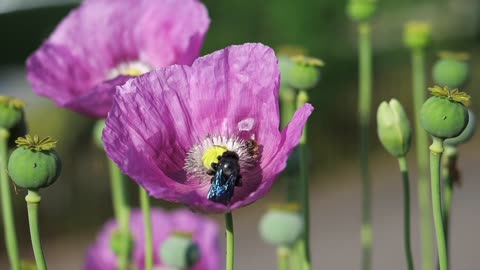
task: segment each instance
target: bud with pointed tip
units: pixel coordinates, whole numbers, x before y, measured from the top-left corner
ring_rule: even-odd
[[[411,141],[411,126],[408,118],[401,104],[395,99],[391,99],[388,103],[384,101],[379,105],[377,112],[377,133],[382,144],[389,153],[396,157],[401,157],[406,155],[410,149]]]

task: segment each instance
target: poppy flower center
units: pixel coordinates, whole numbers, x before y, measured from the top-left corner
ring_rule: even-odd
[[[212,177],[210,173],[213,169],[212,164],[219,164],[219,158],[226,153],[235,153],[238,157],[238,163],[241,169],[252,167],[256,165],[259,159],[258,146],[255,140],[244,140],[234,136],[233,137],[217,136],[207,136],[203,141],[195,145],[189,150],[185,159],[184,169],[187,174],[188,180],[197,180],[201,183],[210,181]]]
[[[110,80],[122,75],[125,76],[139,76],[152,70],[151,66],[141,61],[124,61],[126,62],[122,62],[110,70],[107,75],[107,79]]]

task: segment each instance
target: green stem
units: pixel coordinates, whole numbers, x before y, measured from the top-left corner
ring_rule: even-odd
[[[282,128],[286,126],[294,115],[296,108],[296,90],[290,87],[284,86],[280,88],[281,113],[281,126]],[[297,184],[294,178],[288,177],[284,180],[286,180],[287,186],[287,190],[286,194],[288,202],[295,202],[298,196]]]
[[[452,204],[453,192],[454,184],[458,176],[456,170],[457,154],[457,150],[455,146],[445,146],[445,150],[444,154],[442,170],[442,176],[444,183],[443,189],[444,193],[443,212],[443,222],[445,234],[445,239],[447,246],[447,255],[449,258],[450,244],[450,240],[449,242],[450,234],[450,220]]]
[[[35,259],[38,270],[47,270],[47,266],[45,260],[41,245],[40,236],[38,227],[38,207],[41,200],[41,197],[37,191],[29,190],[28,189],[28,193],[25,199],[27,203],[28,215],[30,232],[32,245]]]
[[[151,217],[150,204],[149,197],[145,189],[139,186],[140,196],[140,201],[144,224],[145,240],[145,270],[153,270],[153,245],[152,228]]]
[[[289,248],[285,247],[279,247],[277,248],[278,266],[278,270],[289,270],[289,258],[290,252]]]
[[[124,235],[128,235],[129,231],[129,222],[130,210],[128,205],[126,189],[126,179],[117,166],[113,161],[109,160],[109,166],[111,177],[111,183],[113,206],[115,214],[116,219],[119,225],[119,229]],[[129,241],[128,237],[125,237],[125,242],[122,247],[118,261],[118,270],[127,270],[129,263],[129,256],[128,251]]]
[[[302,213],[304,222],[303,235],[301,239],[303,246],[302,250],[303,252],[302,260],[303,270],[311,270],[310,239],[310,222],[309,191],[308,163],[307,158],[307,125],[305,125],[301,137],[299,145],[299,166],[301,186],[300,192]],[[308,93],[304,90],[300,90],[297,100],[297,108],[299,108],[308,101]]]
[[[413,270],[414,268],[412,252],[411,246],[410,219],[410,195],[409,178],[408,171],[407,162],[405,157],[398,157],[399,166],[402,176],[404,193],[404,245],[407,264],[409,270]]]
[[[359,105],[358,103],[359,111],[360,141],[360,159],[362,183],[362,225],[361,232],[362,254],[362,269],[365,270],[371,269],[373,237],[372,228],[371,201],[371,185],[369,165],[369,136],[371,103],[372,81],[372,60],[370,27],[368,23],[360,23],[359,28]]]
[[[421,125],[420,120],[420,110],[426,98],[425,65],[425,58],[423,49],[416,49],[412,51],[412,65],[413,87],[413,95],[415,118],[415,133],[416,149],[418,172],[418,178],[417,183],[420,219],[421,250],[422,258],[422,270],[432,270],[434,259],[433,237],[431,229],[433,227],[431,214],[430,195],[430,190],[428,178],[429,174],[428,159],[428,135]]]
[[[440,270],[448,270],[448,259],[446,245],[445,233],[443,225],[442,210],[440,175],[440,170],[441,158],[443,151],[443,140],[435,137],[434,136],[432,145],[430,147],[430,166],[431,182],[432,202],[435,230],[437,241],[437,245],[439,260]]]
[[[233,270],[234,268],[234,234],[233,221],[233,217],[231,212],[225,214],[226,237],[226,270]]]
[[[5,243],[10,264],[11,270],[20,270],[20,263],[14,218],[10,187],[10,183],[7,170],[8,150],[8,144],[9,132],[5,129],[0,129],[0,191],[4,228]]]

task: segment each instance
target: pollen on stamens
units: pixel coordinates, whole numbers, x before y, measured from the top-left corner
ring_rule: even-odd
[[[108,72],[107,76],[107,79],[113,79],[121,75],[128,76],[139,76],[148,72],[153,69],[152,68],[152,67],[145,63],[141,61],[127,61],[119,64]]]
[[[229,151],[235,152],[239,157],[239,164],[241,170],[247,169],[257,165],[259,159],[258,146],[254,140],[244,140],[234,136],[233,137],[215,136],[208,136],[201,142],[193,146],[187,154],[185,161],[184,169],[187,174],[188,180],[197,180],[201,183],[211,180],[211,175],[206,174],[210,170],[212,170],[211,165],[213,163],[218,163],[218,156],[221,156],[224,152]]]

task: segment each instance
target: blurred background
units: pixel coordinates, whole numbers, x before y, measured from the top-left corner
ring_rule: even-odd
[[[233,0],[227,1],[205,0],[212,22],[202,50],[203,55],[230,45],[248,42],[261,42],[275,48],[285,45],[303,46],[309,54],[325,61],[320,85],[311,92],[311,101],[316,109],[309,123],[309,137],[312,165],[311,177],[312,253],[314,269],[358,269],[360,264],[360,184],[357,154],[357,74],[356,27],[345,15],[346,0],[302,1],[280,0]],[[94,121],[56,106],[49,100],[34,95],[25,77],[25,60],[53,30],[57,24],[80,1],[52,0],[1,0],[0,6],[0,94],[16,96],[27,101],[26,114],[31,134],[56,137],[59,141],[58,149],[64,164],[62,176],[56,184],[44,192],[41,208],[41,229],[47,261],[51,269],[81,269],[86,249],[94,240],[96,233],[104,222],[112,216],[107,165],[104,153],[94,145],[91,134]],[[479,84],[476,69],[480,64],[478,56],[480,49],[480,2],[476,0],[385,0],[379,1],[379,12],[373,21],[374,71],[374,90],[373,113],[381,100],[397,97],[412,115],[410,53],[403,47],[402,32],[404,23],[411,19],[429,21],[433,26],[433,43],[427,54],[429,71],[439,49],[458,50],[472,53],[473,79],[466,89],[472,96],[473,110],[477,111],[480,95],[476,89]],[[371,140],[372,160],[371,165],[374,184],[374,269],[405,269],[402,234],[402,189],[396,161],[381,148],[372,125]],[[480,190],[477,174],[480,144],[477,135],[468,145],[461,148],[460,163],[464,184],[455,192],[452,222],[452,269],[477,270],[480,219],[478,194]],[[264,199],[235,213],[237,269],[276,269],[275,250],[259,239],[257,225],[269,202],[284,200],[285,180],[281,179]],[[19,191],[14,197],[16,222],[22,257],[33,260],[23,191]],[[414,251],[417,268],[420,264],[414,154],[408,155],[411,165]],[[2,233],[0,237],[0,269],[8,269]],[[131,184],[131,202],[137,202],[137,189]],[[155,201],[156,205],[170,208],[175,206]],[[223,227],[223,216],[212,215],[217,220]]]

